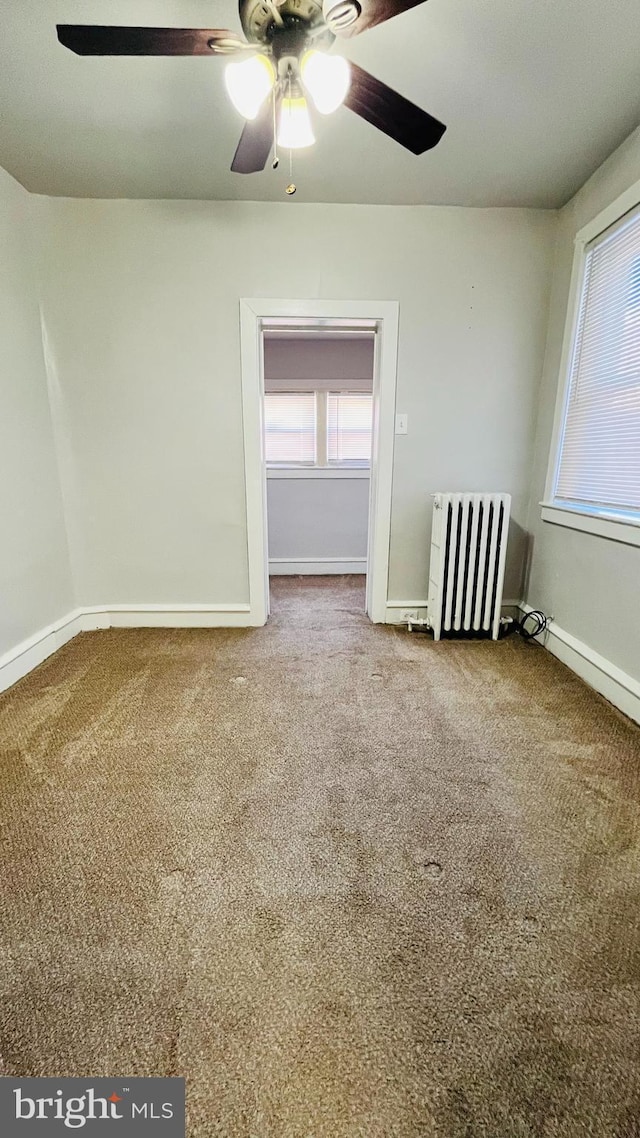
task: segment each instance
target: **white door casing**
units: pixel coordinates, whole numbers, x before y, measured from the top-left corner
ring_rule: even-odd
[[[373,427],[369,517],[366,611],[373,622],[382,623],[386,618],[388,582],[394,439],[399,308],[397,301],[305,300],[263,298],[240,300],[240,321],[243,427],[248,546],[250,624],[264,625],[269,611],[266,488],[262,415],[264,386],[262,348],[263,332],[266,327],[312,328],[318,331],[329,328],[371,328],[375,333],[375,360],[373,394]]]

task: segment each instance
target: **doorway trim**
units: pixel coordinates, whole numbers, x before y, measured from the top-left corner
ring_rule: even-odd
[[[366,610],[373,623],[384,623],[386,619],[389,567],[399,313],[398,301],[309,300],[270,298],[241,298],[240,305],[241,368],[248,558],[250,624],[263,625],[269,614],[269,591],[265,462],[262,419],[264,384],[262,334],[265,328],[276,326],[309,327],[322,331],[332,327],[369,326],[375,333],[375,356],[373,390],[373,429],[370,480]]]

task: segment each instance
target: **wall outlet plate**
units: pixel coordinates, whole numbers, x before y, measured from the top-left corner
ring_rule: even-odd
[[[416,622],[419,618],[418,609],[412,609],[410,610],[403,610],[402,615],[402,622],[405,623],[412,622]]]

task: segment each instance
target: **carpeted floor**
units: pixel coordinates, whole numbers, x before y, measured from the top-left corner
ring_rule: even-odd
[[[432,643],[429,637],[367,623],[360,578],[275,579],[273,619],[262,630],[116,630],[81,635],[0,699],[2,927],[0,941],[0,1049],[6,1075],[186,1075],[190,1138],[354,1138],[595,1136],[629,1138],[640,1133],[640,732],[540,648],[517,641]]]

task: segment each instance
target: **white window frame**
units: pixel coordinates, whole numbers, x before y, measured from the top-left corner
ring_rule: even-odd
[[[561,359],[560,374],[544,499],[540,504],[542,519],[547,522],[629,544],[640,546],[640,519],[588,506],[576,506],[554,500],[569,393],[574,347],[585,275],[586,246],[640,205],[640,182],[637,182],[580,230],[575,237],[575,247]]]
[[[361,397],[366,396],[370,397],[372,418],[370,437],[371,445],[373,438],[373,391],[351,391],[348,387],[337,391],[330,390],[324,391],[324,422],[323,426],[326,466],[332,469],[341,470],[358,469],[369,472],[371,463],[371,450],[368,460],[347,460],[341,461],[329,459],[329,395],[348,395]]]
[[[315,396],[315,426],[316,458],[315,462],[278,462],[266,461],[267,478],[278,477],[318,477],[369,477],[371,463],[332,462],[328,461],[328,430],[327,426],[329,389],[319,389],[312,392]],[[362,391],[356,394],[370,394],[373,403],[373,392]],[[298,394],[292,387],[291,394]],[[350,393],[348,388],[344,388],[345,393]],[[268,392],[267,394],[278,394],[278,392]]]
[[[295,395],[295,396],[312,394],[314,398],[314,449],[315,457],[313,461],[299,461],[289,460],[280,462],[270,460],[266,460],[267,471],[278,470],[303,470],[312,471],[318,468],[321,451],[319,440],[320,425],[319,418],[318,393],[297,391],[285,392],[273,391],[275,392],[265,392],[265,398],[269,395]],[[265,450],[266,448],[266,436],[265,438]]]

